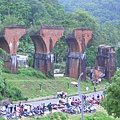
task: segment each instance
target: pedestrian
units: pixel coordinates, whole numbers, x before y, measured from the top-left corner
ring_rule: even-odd
[[[105,98],[103,97],[105,96],[101,95],[101,100]]]
[[[96,87],[98,85],[99,81],[97,79],[96,83]]]
[[[98,79],[99,85],[101,82],[101,78]]]
[[[86,87],[86,91],[88,91],[88,89],[90,88]]]
[[[98,93],[97,98],[99,101],[100,99],[100,95]]]
[[[14,109],[14,113],[16,119],[17,117],[17,106],[15,104]]]
[[[50,114],[51,112],[52,114],[52,104],[50,102],[47,106]]]
[[[95,100],[94,95],[93,95],[92,99]]]
[[[94,80],[91,80],[92,84],[93,86],[94,84]]]
[[[96,87],[94,87],[94,92],[96,92]]]
[[[9,105],[10,111],[11,114],[13,110],[13,105],[11,104]]]

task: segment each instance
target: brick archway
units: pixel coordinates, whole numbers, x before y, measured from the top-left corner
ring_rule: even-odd
[[[4,56],[5,58],[4,67],[10,69],[12,73],[13,72],[14,73],[18,71],[17,58],[17,56],[16,55],[19,43],[19,39],[20,39],[22,35],[26,33],[26,29],[24,25],[16,25],[14,26],[8,26],[4,27],[4,33],[0,35],[0,48],[1,48],[7,52],[7,53],[11,55],[12,56]]]
[[[83,74],[81,78],[81,79],[86,80],[86,66],[85,62],[86,56],[85,51],[85,47],[89,41],[92,37],[92,29],[88,28],[77,28],[73,30],[72,34],[68,34],[66,38],[66,41],[68,45],[68,52],[66,60],[66,75],[70,77],[78,78],[81,72],[82,73],[83,71]]]
[[[99,70],[100,72],[105,74],[104,78],[109,79],[107,80],[111,81],[111,77],[115,75],[114,74],[116,71],[116,59],[115,48],[112,46],[100,45],[99,44],[98,49],[95,62],[95,67],[94,71],[97,71],[95,72],[94,73],[94,80],[97,81],[98,79],[99,77],[100,79]]]
[[[0,48],[1,48],[7,52],[8,53],[10,53],[10,48],[8,43],[2,35],[0,35]]]
[[[35,47],[35,52],[41,52],[46,53],[47,51],[46,45],[44,41],[41,36],[37,35],[32,35],[31,37]]]
[[[66,37],[67,44],[69,49],[69,51],[76,52],[80,51],[79,50],[79,45],[77,41],[73,36],[69,35]]]
[[[60,37],[62,37],[64,30],[64,28],[60,26],[41,26],[41,27],[38,33],[30,36],[31,37],[35,47],[34,60],[34,68],[41,71],[42,72],[48,73],[51,72],[53,73],[54,68],[53,61],[54,56],[52,53],[54,47],[57,41]],[[66,62],[66,75],[72,77],[78,78],[80,73],[83,72],[84,74],[82,78],[83,79],[85,79],[86,78],[85,69],[86,68],[85,63],[85,47],[90,39],[92,38],[92,30],[89,28],[78,28],[74,29],[72,34],[67,35],[66,39],[68,46],[68,52]],[[13,73],[16,72],[17,72],[17,57],[16,55],[19,42],[18,42],[22,35],[26,33],[26,31],[25,26],[19,25],[15,26],[9,26],[4,28],[4,34],[0,35],[0,47],[4,49],[7,53],[11,54],[11,57],[6,61],[9,61],[9,66],[7,63],[5,64],[7,68],[9,68]]]
[[[35,46],[34,61],[34,68],[43,72],[49,74],[49,72],[52,72],[53,75],[54,67],[54,63],[53,65],[54,61],[53,62],[54,58],[54,55],[52,53],[54,47],[57,41],[60,37],[62,37],[64,30],[64,28],[60,26],[41,26],[41,27],[38,34],[30,35],[30,36],[32,39]]]

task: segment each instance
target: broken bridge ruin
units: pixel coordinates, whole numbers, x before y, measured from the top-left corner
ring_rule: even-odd
[[[96,58],[95,65],[95,70],[99,71],[97,72],[95,73],[95,77],[94,79],[96,80],[100,77],[97,75],[98,73],[100,71],[105,74],[105,78],[109,80],[111,80],[111,78],[114,74],[116,70],[116,59],[115,48],[113,46],[99,45]]]
[[[66,75],[70,77],[78,78],[81,73],[83,72],[83,75],[81,77],[82,80],[86,80],[86,67],[85,58],[86,60],[85,48],[87,44],[92,37],[93,36],[92,33],[92,29],[88,28],[77,28],[73,30],[72,34],[68,34],[66,37],[66,41],[68,45],[68,52],[66,58],[67,56],[66,61]]]

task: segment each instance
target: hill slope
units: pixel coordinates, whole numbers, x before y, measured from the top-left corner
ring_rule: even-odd
[[[61,4],[63,4],[65,6],[65,10],[68,12],[70,12],[74,11],[79,8],[83,9],[93,14],[93,16],[94,16],[100,19],[101,23],[108,21],[112,21],[114,22],[119,21],[120,17],[119,10],[120,12],[120,1],[118,0],[59,0]]]

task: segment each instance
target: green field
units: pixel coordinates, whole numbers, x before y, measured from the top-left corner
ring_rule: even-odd
[[[68,95],[74,95],[78,94],[78,88],[74,86],[71,85],[71,82],[75,81],[76,83],[78,80],[74,78],[65,77],[59,77],[49,78],[40,73],[41,72],[36,73],[36,71],[27,69],[25,71],[25,69],[23,70],[19,70],[21,71],[17,74],[14,74],[10,73],[2,72],[2,76],[5,80],[6,84],[12,87],[14,87],[19,88],[22,92],[22,94],[23,96],[28,98],[29,99],[38,98],[42,98],[48,96],[48,100],[50,95],[56,97],[56,92],[61,91],[68,92]],[[37,116],[30,118],[24,117],[20,120],[80,120],[81,114],[76,115],[72,115],[60,112],[55,112],[55,113],[47,115],[40,117],[41,116]],[[106,112],[102,107],[98,107],[96,113],[86,114],[86,113],[84,114],[85,120],[120,120],[120,119],[116,119],[108,116]],[[81,80],[80,84],[80,88],[82,93],[86,93],[93,92],[94,86],[92,85],[90,80],[86,80],[86,81]],[[96,86],[98,91],[100,90],[104,90],[107,85],[108,87],[109,83],[107,80],[102,80],[102,82],[98,85]],[[90,90],[86,91],[86,87],[90,88],[88,89]],[[40,91],[40,85],[38,84],[42,84],[41,89]],[[34,72],[34,76],[33,74]],[[2,119],[1,117],[0,119]]]
[[[22,91],[22,95],[25,97],[30,98],[36,98],[46,96],[56,96],[56,94],[59,90],[60,91],[68,92],[69,95],[74,95],[78,93],[78,88],[71,85],[71,82],[75,81],[75,82],[79,81],[76,79],[67,77],[63,77],[47,78],[39,78],[34,76],[30,76],[22,74],[16,74],[6,73],[2,73],[2,75],[5,79],[6,77],[6,83],[11,86],[14,86],[18,88]],[[83,94],[84,93],[93,92],[94,86],[92,85],[90,80],[84,81],[81,80],[80,84],[80,88]],[[97,90],[101,90],[105,88],[109,83],[106,81],[102,81],[102,83],[97,86]],[[86,87],[89,87],[89,90],[87,91],[86,92]],[[38,84],[42,84],[41,89],[40,91],[40,85]]]

